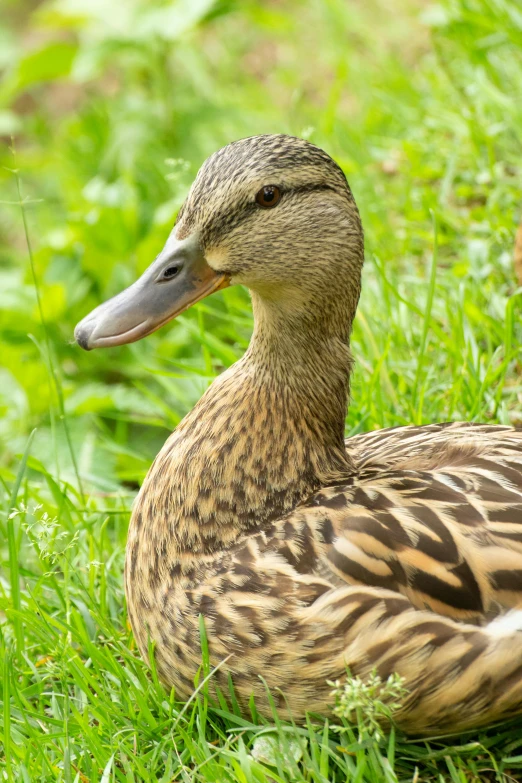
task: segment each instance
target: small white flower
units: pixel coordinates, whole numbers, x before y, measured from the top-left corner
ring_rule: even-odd
[[[392,674],[384,682],[374,669],[364,682],[359,676],[353,678],[348,675],[343,685],[340,680],[326,682],[332,687],[332,695],[337,700],[333,711],[336,715],[358,725],[360,737],[366,735],[378,740],[382,733],[381,724],[393,720],[393,714],[401,708],[403,699],[408,693],[404,686],[405,680],[396,673]],[[337,730],[343,730],[339,726]]]

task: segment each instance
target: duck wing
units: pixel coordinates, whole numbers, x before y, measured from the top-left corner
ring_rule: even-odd
[[[359,435],[346,442],[359,470],[352,480],[341,486],[325,488],[308,499],[304,506],[309,509],[308,524],[315,518],[315,539],[319,539],[316,572],[325,577],[331,571],[335,580],[390,589],[404,594],[415,607],[429,609],[443,615],[480,622],[507,608],[522,606],[522,431],[509,427],[466,424],[446,424],[421,427],[402,427]],[[296,509],[295,524],[303,525]]]

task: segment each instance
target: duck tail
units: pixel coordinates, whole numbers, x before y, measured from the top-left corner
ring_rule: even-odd
[[[367,592],[366,600],[356,601],[361,605],[370,601],[373,607],[363,614],[359,611],[357,620],[344,637],[346,662],[352,674],[363,676],[374,670],[385,680],[395,672],[402,677],[408,694],[395,717],[397,724],[408,733],[425,734],[456,732],[508,718],[522,711],[522,611],[512,611],[481,627],[413,608],[406,598],[391,593],[385,597],[381,590],[381,601],[376,606],[374,590],[367,590],[358,593]]]

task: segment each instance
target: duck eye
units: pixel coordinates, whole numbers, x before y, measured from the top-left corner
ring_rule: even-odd
[[[260,189],[256,195],[256,203],[265,208],[270,208],[275,206],[279,203],[281,196],[280,189],[274,185],[268,185]]]

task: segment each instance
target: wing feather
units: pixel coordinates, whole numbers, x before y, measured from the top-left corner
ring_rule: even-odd
[[[431,610],[446,616],[480,622],[508,608],[522,607],[522,432],[510,427],[454,423],[419,427],[402,427],[359,435],[346,441],[359,472],[345,485],[325,488],[314,495],[285,519],[291,521],[294,536],[284,536],[290,562],[303,572],[314,564],[315,572],[327,578],[329,571],[334,584],[342,580],[349,584],[381,587],[401,593],[417,608]]]

